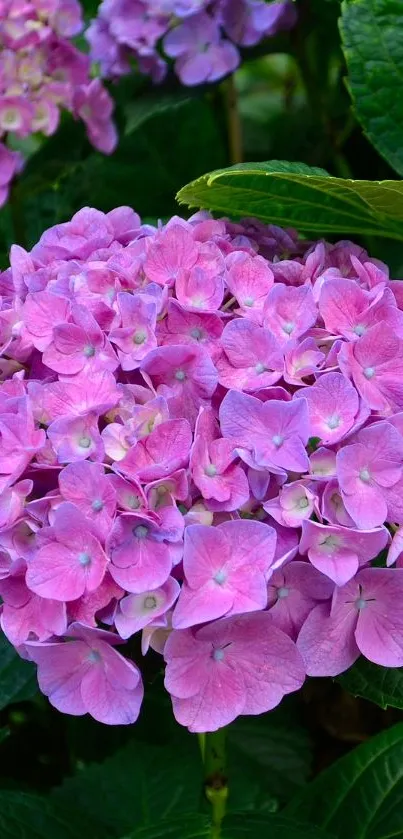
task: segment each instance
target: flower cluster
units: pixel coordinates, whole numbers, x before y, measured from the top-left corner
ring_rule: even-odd
[[[116,131],[111,119],[113,107],[111,99],[99,80],[90,78],[90,59],[76,48],[70,40],[83,30],[80,2],[74,0],[1,0],[0,7],[0,141],[0,200],[0,206],[6,202],[11,180],[22,164],[21,156],[7,148],[4,142],[10,134],[20,138],[39,132],[49,136],[57,130],[61,109],[66,109],[84,121],[91,142],[99,150],[108,154],[114,150],[116,143]]]
[[[97,18],[91,24],[86,34],[94,61],[98,62],[105,77],[116,77],[130,73],[131,59],[135,59],[140,72],[151,76],[155,82],[162,81],[167,71],[167,58],[174,59],[176,73],[184,85],[195,85],[217,81],[236,69],[240,61],[239,46],[253,46],[280,30],[293,27],[296,17],[295,5],[289,0],[268,3],[264,0],[102,0]]]
[[[334,676],[348,668],[361,654],[382,666],[403,666],[403,428],[403,286],[390,281],[387,268],[349,241],[308,243],[289,231],[248,220],[238,224],[200,212],[187,221],[176,216],[159,228],[143,225],[133,209],[122,207],[107,214],[85,207],[68,222],[47,230],[30,253],[13,245],[9,268],[1,275],[0,450],[0,560],[1,628],[21,655],[37,662],[40,687],[57,709],[112,724],[134,722],[141,706],[142,684],[139,667],[125,653],[125,642],[138,632],[143,656],[150,647],[166,658],[165,683],[178,721],[193,731],[212,731],[240,715],[264,712],[301,686],[306,674]]]

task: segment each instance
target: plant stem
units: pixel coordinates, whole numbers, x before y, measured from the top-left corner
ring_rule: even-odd
[[[238,104],[238,96],[235,81],[233,73],[227,80],[223,82],[222,86],[224,94],[227,118],[227,124],[229,155],[231,164],[242,163],[243,155],[242,128]]]
[[[9,200],[9,205],[12,223],[13,227],[14,243],[26,248],[26,244],[25,225],[23,212],[20,197],[18,192],[18,188],[14,185],[11,190]]]
[[[198,735],[205,769],[204,778],[204,789],[205,795],[211,806],[212,812],[212,824],[209,839],[221,839],[221,825],[225,814],[228,795],[228,787],[226,769],[226,729],[222,728],[215,732]]]

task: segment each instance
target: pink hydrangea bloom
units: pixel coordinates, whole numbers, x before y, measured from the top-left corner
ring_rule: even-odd
[[[89,713],[98,721],[111,725],[132,723],[136,721],[140,710],[143,694],[143,690],[140,672],[136,666],[117,652],[114,646],[119,642],[119,637],[108,632],[88,628],[74,622],[69,628],[66,638],[41,644],[31,642],[26,644],[26,649],[31,660],[35,661],[38,666],[38,677],[40,688],[54,706],[59,710],[78,716]]]
[[[401,667],[403,663],[403,569],[393,570],[381,568],[369,568],[359,572],[355,578],[342,587],[335,589],[331,604],[318,605],[308,616],[299,635],[297,644],[304,658],[308,675],[329,675],[334,676],[346,669],[362,654],[371,661],[386,667]]]
[[[213,4],[205,0],[109,0],[105,0],[100,5],[97,18],[93,20],[86,34],[94,61],[100,62],[103,75],[114,77],[130,73],[130,59],[136,59],[139,71],[151,76],[154,82],[160,82],[166,75],[167,65],[160,52],[176,60],[174,69],[184,85],[191,85],[216,81],[236,69],[241,59],[236,44],[251,46],[283,29],[287,29],[295,25],[296,15],[293,4],[288,0],[267,4],[261,0],[238,0],[232,3],[227,0],[218,0]]]
[[[65,109],[84,121],[90,141],[100,151],[110,155],[117,143],[116,129],[112,121],[113,101],[99,79],[91,79],[91,60],[76,48],[71,40],[83,30],[82,8],[78,0],[49,0],[45,3],[35,0],[28,3],[17,0],[3,0],[0,7],[0,48],[2,55],[0,87],[0,141],[10,135],[22,138],[39,132],[47,136],[54,134],[59,125],[61,109]],[[7,201],[11,181],[22,168],[23,162],[21,154],[13,151],[0,142],[0,206]]]
[[[302,661],[291,639],[280,630],[275,627],[269,613],[259,612],[217,621],[199,629],[176,630],[169,637],[164,648],[164,656],[167,663],[165,684],[172,696],[175,715],[180,722],[194,732],[213,731],[228,724],[240,714],[257,714],[271,709],[277,705],[284,695],[298,689],[304,681],[304,670]]]
[[[135,211],[123,206],[107,214],[85,207],[70,220],[46,231],[30,253],[14,245],[9,268],[1,275],[0,326],[2,353],[0,392],[0,582],[2,630],[19,651],[37,662],[41,688],[57,708],[71,714],[89,713],[109,725],[134,722],[143,698],[137,658],[153,649],[167,658],[166,683],[178,721],[195,731],[211,731],[240,715],[265,712],[302,684],[304,673],[335,675],[350,666],[360,652],[381,666],[403,666],[403,624],[400,618],[403,504],[403,418],[400,376],[403,352],[400,324],[403,299],[384,267],[351,242],[306,244],[294,233],[249,220],[235,224],[200,212],[186,221],[178,216],[157,228],[142,224]]]

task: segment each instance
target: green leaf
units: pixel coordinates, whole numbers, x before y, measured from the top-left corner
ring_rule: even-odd
[[[0,790],[0,833],[1,839],[40,839],[82,839],[83,834],[82,830],[86,827],[84,818],[81,828],[73,818],[71,813],[62,816],[54,810],[48,800],[39,796],[33,795],[18,791],[8,790]]]
[[[186,811],[197,812],[202,784],[202,769],[197,740],[186,732],[182,738],[179,727],[175,745],[160,747],[139,741],[133,741],[101,764],[94,764],[79,772],[51,794],[54,804],[66,810],[77,807],[87,814],[98,826],[97,839],[120,837],[134,828],[149,825],[159,820]]]
[[[387,730],[355,749],[322,773],[295,798],[285,811],[285,815],[320,826],[341,839],[403,839],[402,805],[403,801],[403,723]]]
[[[403,668],[389,668],[376,665],[361,657],[351,668],[338,678],[343,688],[353,695],[362,697],[375,703],[384,709],[392,707],[403,709]]]
[[[290,697],[272,712],[255,717],[241,717],[230,726],[228,732],[228,762],[231,774],[229,808],[272,811],[290,800],[300,786],[307,781],[311,771],[312,753],[312,744],[307,730],[298,721],[299,704]]]
[[[283,817],[271,816],[264,817],[247,813],[241,813],[224,819],[221,831],[221,839],[255,839],[266,836],[270,839],[331,839],[328,834],[318,829],[299,824]],[[208,839],[212,836],[211,826],[207,817],[200,815],[186,815],[172,820],[164,820],[154,826],[138,829],[131,833],[126,839]]]
[[[340,27],[349,76],[348,83],[357,116],[367,136],[376,148],[396,170],[399,174],[403,176],[403,36],[403,6],[401,0],[344,0]]]
[[[298,230],[319,235],[330,234],[354,234],[378,236],[394,239],[403,240],[403,181],[371,181],[342,179],[328,176],[324,170],[297,163],[273,161],[265,163],[239,164],[230,168],[213,171],[183,187],[176,197],[181,204],[215,211],[237,217],[253,216],[265,222],[285,226],[295,226]]]
[[[229,817],[224,820],[222,832],[222,839],[259,839],[267,836],[267,839],[331,839],[330,834],[324,832],[320,829],[302,824],[281,816],[263,816],[246,813],[241,813]]]
[[[124,839],[208,839],[211,828],[209,819],[206,816],[200,815],[184,815],[177,818],[167,820],[163,820],[157,824],[137,829]]]
[[[4,634],[0,634],[0,711],[11,703],[24,701],[32,698],[37,691],[37,686],[35,670],[35,666],[19,657],[12,646],[5,637]]]

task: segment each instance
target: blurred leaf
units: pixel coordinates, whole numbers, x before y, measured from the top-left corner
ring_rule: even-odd
[[[317,828],[311,826],[307,828],[307,826],[280,816],[263,816],[240,813],[229,817],[224,820],[222,832],[222,839],[256,839],[267,836],[267,839],[331,839],[330,835]]]
[[[309,167],[304,164],[279,161],[242,164],[209,173],[182,188],[177,197],[179,202],[188,206],[208,209],[233,216],[254,216],[266,222],[285,226],[291,225],[300,230],[321,235],[328,233],[370,235],[403,240],[403,182],[395,181],[372,182],[351,180],[331,177],[323,170]]]
[[[169,111],[174,112],[170,115],[175,116],[175,110],[182,107],[180,106],[191,101],[193,95],[185,90],[174,93],[155,93],[147,94],[127,103],[125,110],[126,112],[126,124],[125,133],[129,134],[136,130],[149,119],[156,115]]]
[[[4,708],[11,703],[20,702],[30,699],[37,693],[36,669],[34,665],[20,658],[2,632],[0,635],[0,710]]]
[[[90,147],[82,124],[66,117],[57,134],[47,140],[30,158],[14,192],[12,214],[9,205],[0,212],[0,248],[6,251],[15,240],[31,248],[47,227],[66,221],[82,207],[90,205],[106,212],[123,204],[132,206],[144,217],[165,219],[176,212],[175,194],[183,183],[200,175],[209,168],[224,165],[226,161],[226,141],[222,123],[223,115],[211,93],[202,98],[180,91],[176,93],[135,95],[135,87],[122,85],[116,94],[119,98],[120,140],[117,150],[109,157],[97,153]]]
[[[188,177],[198,177],[213,160],[223,163],[226,158],[225,142],[218,117],[214,112],[212,105],[204,99],[187,100],[154,114],[140,124],[138,129],[123,137],[115,154],[109,158],[93,155],[81,174],[72,182],[73,189],[79,187],[85,196],[90,195],[92,205],[106,211],[122,204],[133,206],[140,215],[163,218],[176,213],[175,193]]]
[[[124,839],[208,839],[211,827],[207,816],[200,815],[183,815],[173,819],[165,820],[153,825],[137,829]]]
[[[353,99],[356,114],[367,136],[377,149],[396,170],[399,174],[403,176],[403,103],[402,88],[403,42],[403,5],[401,0],[345,0],[342,4],[341,32],[348,69],[348,85]]]
[[[309,785],[303,789],[285,810],[285,814],[322,827],[341,839],[387,839],[403,837],[402,803],[403,797],[403,723],[383,732],[352,751],[323,772]]]
[[[74,810],[68,814],[61,815],[54,810],[47,799],[22,792],[9,790],[0,790],[0,831],[1,839],[82,839],[83,833],[86,827],[86,822],[84,816],[81,825],[74,820]]]
[[[403,709],[403,668],[389,668],[376,665],[361,657],[351,668],[337,679],[347,691],[355,696],[360,696],[375,703],[384,709],[391,707]]]
[[[172,814],[180,813],[184,810],[197,811],[202,787],[202,769],[197,740],[186,732],[183,737],[179,727],[175,746],[160,747],[134,740],[101,764],[93,764],[65,781],[61,787],[54,790],[51,797],[54,803],[65,810],[77,807],[87,814],[98,826],[97,839],[120,837],[133,828],[151,824]]]
[[[220,833],[222,839],[257,839],[266,835],[270,839],[331,839],[329,835],[315,828],[305,826],[281,817],[273,816],[263,817],[244,813],[225,818]],[[203,816],[185,816],[172,820],[165,820],[154,826],[136,830],[124,839],[208,839],[212,835],[209,820]]]
[[[240,717],[228,729],[228,759],[231,777],[229,806],[238,809],[273,810],[287,802],[308,779],[311,770],[312,756],[312,744],[308,732],[298,721],[298,707],[291,697],[288,702],[283,702],[280,707],[269,713],[254,717]]]

